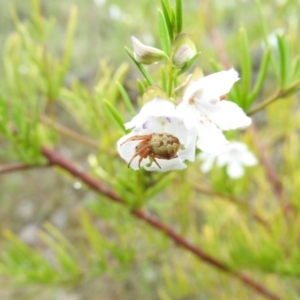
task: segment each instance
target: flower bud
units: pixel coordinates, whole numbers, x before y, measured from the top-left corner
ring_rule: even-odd
[[[159,61],[166,57],[166,54],[161,50],[154,47],[148,46],[142,43],[136,38],[133,36],[131,37],[134,54],[134,55],[137,62],[144,64],[151,64]]]
[[[173,64],[178,68],[182,68],[186,63],[188,63],[191,58],[195,55],[197,51],[195,45],[186,33],[181,33],[179,34],[178,34],[172,45],[171,52],[171,56]]]

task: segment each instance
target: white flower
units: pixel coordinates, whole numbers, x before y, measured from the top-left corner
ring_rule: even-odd
[[[121,157],[130,164],[130,167],[136,170],[142,167],[150,171],[165,171],[177,169],[182,169],[186,167],[184,160],[194,161],[195,155],[196,131],[190,130],[186,127],[180,114],[176,109],[173,103],[168,100],[159,97],[155,97],[144,105],[139,114],[133,118],[130,122],[126,123],[125,127],[129,129],[133,128],[132,132],[122,137],[117,143],[117,149]]]
[[[188,84],[183,97],[183,101],[192,101],[196,103],[204,101],[205,102],[215,103],[219,102],[221,97],[227,94],[230,90],[235,82],[239,80],[238,73],[232,68],[226,71],[222,71],[197,79]]]
[[[198,138],[197,147],[205,152],[216,155],[224,152],[225,148],[228,144],[228,142],[221,131],[248,127],[251,123],[251,119],[245,114],[241,108],[231,101],[221,100],[222,96],[228,93],[233,85],[238,79],[238,73],[233,69],[220,72],[195,80],[188,84],[184,94],[182,102],[178,105],[178,109],[183,115],[185,124],[189,128],[195,128],[198,134]]]
[[[253,166],[257,164],[257,160],[253,153],[249,151],[247,145],[241,142],[231,142],[227,147],[227,151],[217,156],[202,152],[197,157],[203,161],[201,167],[201,171],[205,173],[210,171],[215,161],[217,166],[220,167],[226,166],[226,170],[229,177],[236,179],[241,178],[244,174],[244,166]]]

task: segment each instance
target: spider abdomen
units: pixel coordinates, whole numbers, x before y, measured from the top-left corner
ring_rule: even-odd
[[[170,159],[176,157],[181,144],[180,143],[179,139],[170,134],[162,133],[164,134],[153,134],[149,143],[150,144],[151,152],[156,155],[162,157],[160,158]]]

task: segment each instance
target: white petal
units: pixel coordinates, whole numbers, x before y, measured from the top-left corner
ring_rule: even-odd
[[[186,168],[186,164],[181,161],[182,160],[178,158],[174,158],[169,160],[160,159],[156,159],[158,163],[161,167],[161,169],[153,162],[150,167],[146,166],[145,167],[146,170],[151,171],[157,171],[162,172],[174,170],[180,170]]]
[[[232,179],[236,179],[241,178],[244,174],[244,169],[242,165],[236,162],[233,162],[227,166],[227,172],[228,176],[232,178]]]
[[[214,105],[209,103],[205,103],[197,104],[197,108],[203,113],[209,117],[220,129],[224,130],[228,130],[241,128],[245,128],[251,124],[251,119],[245,114],[241,108],[234,103],[230,101],[222,100]]]
[[[194,81],[189,84],[185,92],[183,99],[188,102],[190,99],[194,99],[195,101],[200,102],[204,101],[205,102],[214,104],[219,102],[221,96],[226,95],[230,90],[235,82],[239,79],[238,74],[232,67],[232,69],[225,71],[218,72],[207,76]]]
[[[216,156],[212,155],[203,152],[198,156],[201,160],[201,156],[203,161],[203,162],[200,168],[203,173],[208,173],[211,169],[215,160]]]
[[[220,153],[222,154],[218,155],[216,159],[216,163],[218,167],[222,167],[226,165],[231,163],[232,159],[230,155],[230,154],[227,153],[227,152],[223,153]],[[225,150],[226,151],[226,148]]]
[[[258,162],[255,156],[250,151],[246,150],[246,152],[242,153],[241,158],[242,159],[240,159],[243,165],[248,166],[253,166],[257,164]]]
[[[198,138],[197,147],[203,151],[214,155],[217,155],[225,151],[226,147],[229,142],[226,139],[221,131],[213,124],[209,125],[211,126],[204,126],[198,129]]]
[[[197,133],[196,129],[192,129],[186,133],[186,140],[185,138],[184,142],[181,142],[184,148],[183,150],[179,151],[179,157],[183,160],[188,160],[193,162],[195,159],[196,145],[197,137]],[[181,141],[180,137],[179,140]]]
[[[148,116],[157,117],[163,116],[167,117],[171,117],[179,115],[175,108],[174,104],[167,100],[157,97],[150,101],[145,104],[142,108],[139,114],[134,117],[130,122],[125,123],[125,128],[128,129],[133,128],[137,126],[142,126]]]

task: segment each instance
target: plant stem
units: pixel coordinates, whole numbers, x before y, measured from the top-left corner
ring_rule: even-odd
[[[38,168],[42,168],[51,166],[51,164],[50,163],[46,165],[29,165],[21,163],[10,163],[12,164],[0,165],[0,175],[3,174],[19,171],[33,169]]]
[[[270,96],[266,99],[260,103],[254,108],[247,113],[248,115],[252,115],[260,110],[264,108],[273,102],[279,99],[284,97],[294,90],[294,89],[298,88],[299,84],[300,84],[300,80],[297,80],[294,82],[289,86],[282,90],[277,90]]]
[[[269,299],[276,300],[280,300],[280,297],[274,294],[261,284],[255,281],[246,275],[232,270],[223,262],[204,252],[201,248],[194,245],[172,229],[157,219],[140,209],[132,210],[132,215],[144,221],[159,231],[164,233],[173,240],[176,244],[197,256],[198,258],[212,266],[235,277],[257,293]],[[113,201],[121,204],[126,205],[122,198],[106,185],[100,181],[95,179],[88,174],[84,172],[84,170],[73,162],[65,158],[58,153],[43,146],[41,149],[42,154],[47,158],[50,163],[59,167],[70,173],[70,174],[83,182],[96,192],[106,196]]]
[[[282,92],[280,90],[276,90],[273,94],[266,99],[260,103],[254,108],[247,113],[249,116],[254,114],[260,110],[264,108],[273,102],[278,99],[282,96],[283,96]]]
[[[69,128],[64,126],[60,124],[55,122],[46,116],[45,115],[41,115],[43,116],[40,116],[40,121],[46,125],[47,125],[55,129],[62,134],[63,134],[72,138],[80,142],[96,149],[99,149],[99,144],[93,140],[74,131]]]
[[[281,204],[286,215],[293,210],[291,204],[284,199],[283,192],[282,184],[277,175],[277,173],[269,159],[266,154],[265,147],[259,139],[257,133],[255,126],[252,124],[249,128],[249,130],[252,136],[253,140],[257,147],[259,154],[260,160],[265,170],[270,183],[274,192],[274,193],[281,203]]]

